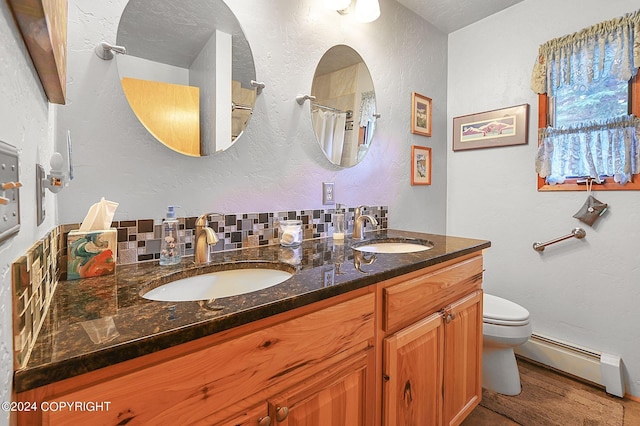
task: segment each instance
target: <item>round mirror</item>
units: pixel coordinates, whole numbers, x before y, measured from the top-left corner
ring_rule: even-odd
[[[365,156],[371,144],[376,124],[377,115],[375,93],[372,79],[368,69],[360,55],[350,47],[345,45],[337,45],[328,50],[321,59],[315,72],[310,95],[316,98],[310,101],[312,124],[317,140],[326,156],[335,166],[351,167],[359,163]]]
[[[255,67],[250,47],[235,16],[222,0],[191,0],[178,2],[171,0],[130,0],[123,11],[118,27],[117,45],[126,47],[126,55],[117,55],[118,68],[123,89],[130,105],[137,117],[155,138],[175,151],[194,156],[206,155],[229,148],[245,129],[255,104],[256,90],[251,82],[255,79]]]

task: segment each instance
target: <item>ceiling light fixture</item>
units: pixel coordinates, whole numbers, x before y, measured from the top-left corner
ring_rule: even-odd
[[[355,4],[355,18],[358,22],[367,23],[375,21],[380,15],[380,8],[378,0],[357,0]]]
[[[335,10],[344,15],[349,13],[351,9],[354,9],[355,20],[362,23],[367,23],[375,21],[380,15],[380,8],[378,0],[324,0],[325,6],[330,9]]]

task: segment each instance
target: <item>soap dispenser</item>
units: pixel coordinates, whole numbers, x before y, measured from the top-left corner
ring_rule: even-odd
[[[179,223],[176,217],[175,206],[168,206],[167,208],[166,217],[162,224],[162,234],[160,258],[159,265],[174,265],[180,263],[181,259],[179,229]]]
[[[333,237],[334,241],[337,240],[344,240],[346,229],[345,216],[342,204],[338,204],[334,214],[334,228]]]

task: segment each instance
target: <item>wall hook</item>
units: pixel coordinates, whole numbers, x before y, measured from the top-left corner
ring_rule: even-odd
[[[255,80],[251,80],[250,82],[251,86],[255,87],[257,92],[257,94],[261,94],[262,91],[266,86],[264,82],[259,82]]]
[[[315,101],[316,99],[316,97],[311,95],[305,94],[300,94],[296,96],[296,100],[299,105],[303,105],[303,104],[306,100]]]
[[[126,54],[126,48],[123,46],[118,46],[110,44],[104,41],[103,41],[98,44],[94,50],[97,56],[104,60],[111,60],[114,56],[114,52],[121,54]]]

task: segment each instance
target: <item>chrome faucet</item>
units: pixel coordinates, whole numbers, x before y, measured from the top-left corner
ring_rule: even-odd
[[[364,231],[365,221],[369,221],[373,226],[378,226],[378,221],[372,215],[366,214],[362,214],[362,210],[366,208],[365,206],[360,206],[355,209],[354,218],[353,239],[364,239]]]
[[[211,261],[211,252],[210,247],[216,244],[219,240],[217,235],[212,228],[209,227],[208,218],[211,215],[223,215],[219,213],[208,213],[200,216],[196,219],[195,226],[195,254],[194,258],[196,264],[207,263]]]

